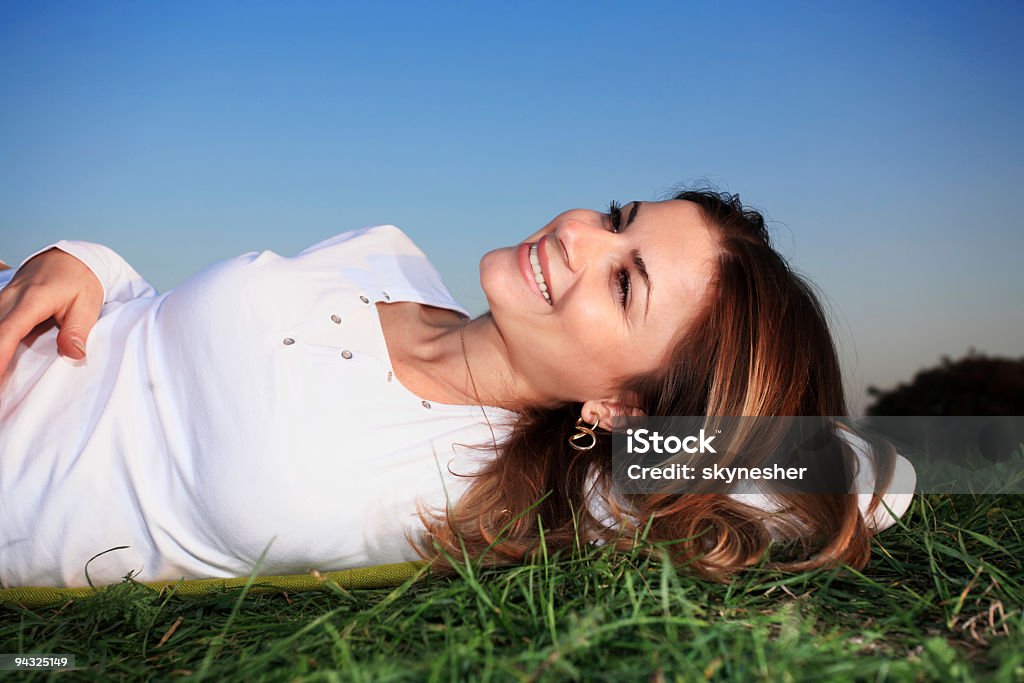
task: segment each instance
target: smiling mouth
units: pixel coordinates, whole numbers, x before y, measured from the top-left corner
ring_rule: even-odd
[[[529,258],[533,271],[535,280],[542,294],[549,305],[553,305],[548,286],[545,279],[540,263],[538,253],[539,241],[531,245],[529,251]]]

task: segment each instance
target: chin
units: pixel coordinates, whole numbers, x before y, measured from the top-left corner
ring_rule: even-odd
[[[518,283],[513,278],[521,278],[514,263],[515,252],[513,248],[503,248],[490,251],[482,256],[479,265],[479,282],[491,310],[502,307],[502,299],[514,298]]]

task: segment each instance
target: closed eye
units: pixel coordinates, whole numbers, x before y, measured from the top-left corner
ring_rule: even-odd
[[[617,274],[617,287],[619,294],[621,308],[622,307],[625,311],[628,307],[628,299],[631,288],[631,284],[628,269],[620,269]]]

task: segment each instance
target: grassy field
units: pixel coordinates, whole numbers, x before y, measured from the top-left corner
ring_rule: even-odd
[[[0,652],[75,653],[80,668],[76,672],[6,674],[21,680],[46,677],[116,680],[152,678],[179,680],[365,681],[758,680],[1024,680],[1024,496],[926,496],[918,497],[902,524],[878,536],[871,565],[862,574],[845,568],[790,576],[755,569],[726,585],[692,579],[659,560],[586,549],[515,569],[481,570],[466,566],[459,577],[433,578],[392,589],[261,595],[239,590],[199,598],[160,594],[126,582],[101,595],[42,610],[0,605]]]

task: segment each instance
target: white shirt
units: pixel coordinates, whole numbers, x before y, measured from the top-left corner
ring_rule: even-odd
[[[395,226],[378,226],[340,234],[288,259],[268,251],[248,253],[205,269],[162,296],[112,250],[97,244],[64,241],[53,245],[81,259],[102,281],[105,305],[88,341],[88,359],[79,363],[57,355],[54,329],[18,350],[0,386],[0,585],[86,585],[85,564],[95,555],[122,545],[89,563],[88,574],[95,586],[118,581],[130,573],[139,581],[246,576],[258,566],[261,574],[302,573],[314,568],[322,571],[418,559],[404,535],[422,535],[415,502],[442,508],[466,489],[470,475],[494,455],[468,446],[492,443],[485,412],[500,444],[516,414],[498,408],[430,403],[408,391],[393,373],[376,303],[412,301],[468,314],[453,298],[424,254]],[[909,504],[910,494],[885,499],[900,515]],[[765,497],[745,493],[744,501],[771,510]],[[869,523],[882,529],[893,521],[885,511]],[[872,497],[866,492],[859,497],[863,511]],[[10,279],[10,271],[0,274],[0,287]]]
[[[446,490],[453,499],[469,482],[462,475],[476,471],[489,455],[457,444],[492,444],[481,407],[427,403],[407,390],[393,374],[375,303],[407,300],[450,309],[467,318],[422,252],[397,227],[381,226],[341,234],[287,259],[270,252],[252,252],[205,269],[174,290],[160,296],[114,252],[100,245],[62,241],[55,246],[85,261],[104,285],[106,305],[89,338],[87,360],[79,363],[57,355],[54,330],[18,351],[0,387],[0,581],[5,585],[86,585],[84,565],[91,557],[117,545],[130,547],[108,553],[88,565],[94,585],[119,581],[131,571],[138,580],[247,576],[266,550],[260,573],[275,574],[357,567],[418,558],[403,535],[422,531],[414,500],[444,507]],[[500,438],[514,413],[490,407],[485,409]]]

